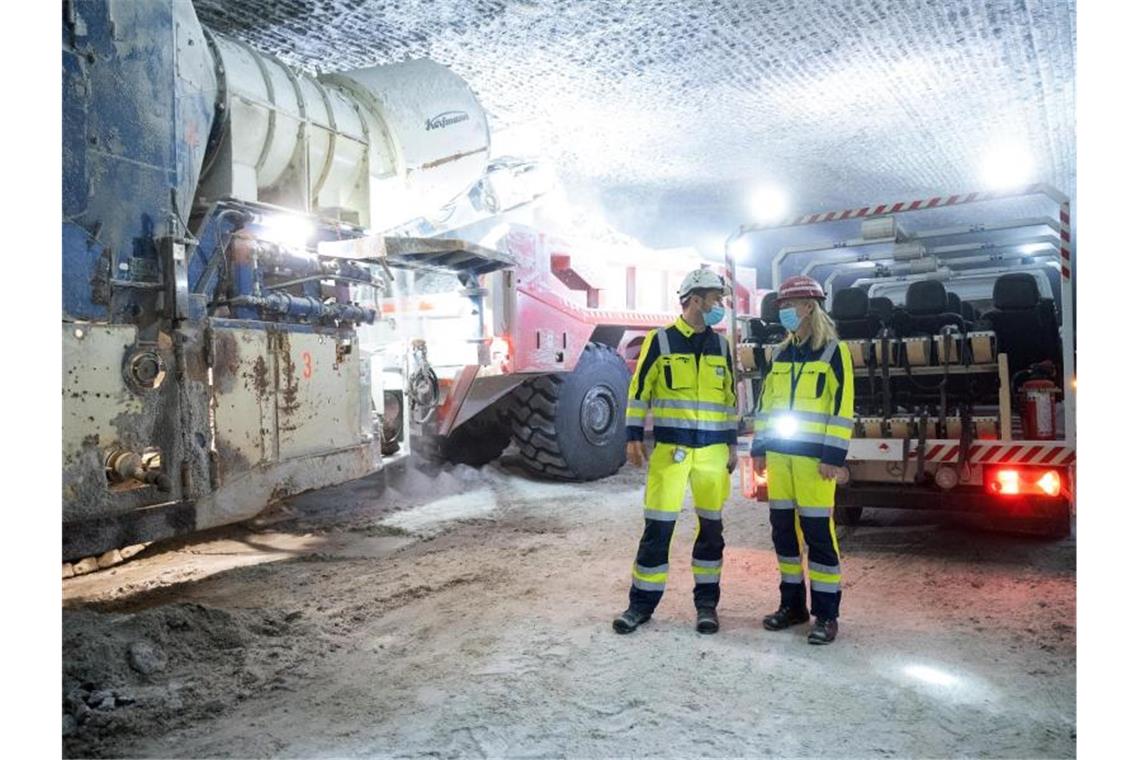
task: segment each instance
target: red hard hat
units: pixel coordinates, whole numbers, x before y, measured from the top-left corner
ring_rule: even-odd
[[[810,277],[802,275],[789,277],[778,287],[777,304],[794,299],[815,299],[824,300],[826,297],[822,287],[817,281]]]

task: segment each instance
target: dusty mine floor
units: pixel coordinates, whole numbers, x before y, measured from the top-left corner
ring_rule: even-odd
[[[726,559],[719,635],[702,636],[694,631],[688,552],[696,521],[688,508],[676,532],[669,590],[654,619],[629,637],[613,634],[610,619],[624,608],[631,564],[642,525],[640,498],[644,472],[625,468],[612,478],[580,486],[529,480],[508,458],[479,471],[459,466],[432,477],[410,466],[298,498],[256,524],[215,531],[188,541],[158,544],[123,566],[64,581],[63,713],[64,756],[286,757],[612,757],[617,756],[1072,757],[1075,753],[1075,543],[1008,535],[950,519],[916,513],[871,511],[860,527],[839,529],[845,574],[840,639],[829,647],[809,647],[804,626],[780,634],[762,631],[758,618],[775,608],[778,578],[765,506],[735,496],[726,507]]]

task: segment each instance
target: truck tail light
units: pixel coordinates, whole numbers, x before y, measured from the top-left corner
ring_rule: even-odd
[[[1020,475],[1018,471],[1013,469],[1004,469],[996,471],[992,489],[1001,494],[1017,495],[1021,492]]]
[[[1037,480],[1036,485],[1039,490],[1049,496],[1057,496],[1061,491],[1061,479],[1059,475],[1056,471],[1048,470]]]
[[[1063,476],[1058,470],[1038,467],[986,467],[984,475],[985,488],[989,493],[1006,496],[1027,495],[1041,495],[1056,497],[1066,490]]]

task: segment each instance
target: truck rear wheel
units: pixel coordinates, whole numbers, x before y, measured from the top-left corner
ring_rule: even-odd
[[[463,464],[473,467],[481,467],[498,458],[510,443],[511,437],[511,428],[509,422],[503,419],[497,406],[492,406],[482,411],[458,427],[442,442],[441,449],[442,457],[453,464]]]
[[[590,342],[585,347],[573,372],[562,375],[547,375],[528,380],[513,392],[510,401],[510,412],[512,433],[526,467],[537,474],[554,479],[587,481],[609,476],[625,463],[625,412],[630,373],[624,360],[609,346]]]

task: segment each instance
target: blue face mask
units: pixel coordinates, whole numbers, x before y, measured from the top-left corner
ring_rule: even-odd
[[[703,318],[706,325],[711,327],[716,325],[722,321],[725,315],[725,308],[719,304],[714,306],[709,310],[702,313]]]
[[[779,309],[779,318],[780,322],[788,331],[796,331],[800,325],[801,320],[793,307]]]

